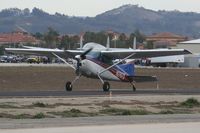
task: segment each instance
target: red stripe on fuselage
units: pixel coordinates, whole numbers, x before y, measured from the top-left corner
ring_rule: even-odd
[[[114,68],[110,68],[108,71],[110,72],[121,80],[121,81],[128,82],[130,81],[127,75],[127,74],[124,73],[119,70],[117,70]],[[87,59],[101,66],[106,69],[107,68],[110,66],[106,64],[97,60],[90,58],[92,59]],[[121,75],[120,77],[120,73],[121,74],[125,75],[124,76],[124,77]]]

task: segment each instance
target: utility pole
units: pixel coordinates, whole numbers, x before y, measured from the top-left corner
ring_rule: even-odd
[[[136,35],[133,40],[133,49],[137,49],[136,44],[137,40],[136,39]]]

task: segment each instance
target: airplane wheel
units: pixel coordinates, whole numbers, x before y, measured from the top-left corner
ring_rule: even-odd
[[[66,91],[72,91],[72,86],[71,82],[67,82],[66,85]]]
[[[136,88],[133,84],[133,90],[135,93],[136,89]]]
[[[109,82],[104,82],[103,86],[103,90],[104,92],[108,92],[110,88],[110,86]]]

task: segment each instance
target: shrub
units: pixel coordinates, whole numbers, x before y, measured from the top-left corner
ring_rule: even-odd
[[[45,118],[45,115],[43,113],[39,113],[35,115],[34,114],[33,119],[40,119]]]
[[[100,110],[100,113],[112,115],[146,115],[150,113],[151,112],[149,112],[145,110],[132,110],[124,109],[112,108],[108,108],[106,109]]]
[[[47,106],[46,104],[40,102],[37,102],[32,104],[34,107],[42,107],[43,108]]]
[[[193,98],[190,98],[180,104],[181,106],[190,107],[188,108],[193,108],[195,106],[199,106],[200,104],[197,99]]]
[[[165,111],[161,111],[157,114],[174,114],[174,112],[170,110],[163,110]]]

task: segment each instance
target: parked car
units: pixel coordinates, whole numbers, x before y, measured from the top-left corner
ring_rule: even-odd
[[[27,58],[26,61],[28,63],[35,63],[39,64],[40,62],[39,58],[33,57],[29,57],[31,58]]]
[[[0,58],[0,63],[7,63],[7,60]]]
[[[0,63],[7,63],[7,56],[0,56]]]
[[[7,62],[12,63],[17,63],[17,59],[16,61],[17,56],[13,55],[9,55],[7,58]]]

